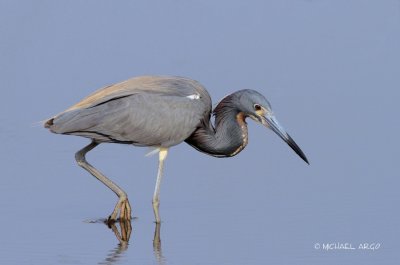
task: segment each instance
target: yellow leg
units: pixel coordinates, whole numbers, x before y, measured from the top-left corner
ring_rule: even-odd
[[[160,148],[159,155],[159,162],[158,171],[155,189],[154,192],[152,201],[155,218],[156,223],[160,223],[161,221],[159,213],[159,209],[160,199],[159,201],[160,186],[162,178],[163,173],[164,161],[166,159],[168,152],[168,148]]]
[[[86,161],[85,154],[100,144],[93,141],[88,145],[79,151],[75,155],[76,160],[79,166],[80,166],[86,170],[114,192],[119,198],[119,200],[114,209],[114,210],[108,219],[108,222],[116,222],[119,212],[120,220],[131,220],[131,208],[128,199],[127,194],[116,184],[105,176],[99,171]]]

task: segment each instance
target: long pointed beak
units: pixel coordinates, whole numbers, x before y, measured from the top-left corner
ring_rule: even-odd
[[[259,116],[261,119],[261,123],[265,126],[269,128],[273,131],[291,147],[296,153],[298,155],[308,164],[309,164],[308,160],[305,155],[300,148],[287,132],[286,132],[273,115],[268,115],[268,114],[265,116]]]

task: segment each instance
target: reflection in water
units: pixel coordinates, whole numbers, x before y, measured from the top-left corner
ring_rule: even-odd
[[[123,253],[128,249],[129,242],[132,230],[131,221],[121,221],[117,222],[111,223],[104,222],[107,226],[107,227],[111,229],[119,242],[119,244],[113,249],[110,252],[107,256],[104,261],[99,262],[98,264],[106,264],[108,265],[117,264],[119,260],[123,257]],[[166,265],[166,260],[162,253],[160,233],[161,225],[156,223],[154,234],[153,244],[153,248],[155,259],[158,265]]]
[[[164,265],[165,263],[165,259],[163,255],[162,254],[161,242],[160,233],[161,225],[160,223],[156,223],[154,235],[153,244],[153,249],[156,260],[159,265]]]
[[[109,228],[111,228],[117,238],[120,243],[121,246],[124,246],[124,248],[127,248],[131,234],[132,229],[130,220],[124,220],[119,222],[120,226],[121,234],[118,230],[115,224],[116,223],[107,224]]]
[[[111,223],[105,223],[114,233],[119,243],[107,256],[104,261],[98,263],[101,264],[106,264],[108,265],[115,264],[120,260],[123,255],[123,253],[127,250],[129,241],[131,234],[132,229],[131,222],[129,221],[118,221],[120,229],[119,231],[118,228],[115,222]]]

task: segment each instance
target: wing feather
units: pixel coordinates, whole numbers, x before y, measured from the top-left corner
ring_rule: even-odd
[[[211,99],[205,88],[195,81],[186,78],[170,77],[153,77],[146,76],[131,79],[121,83],[99,90],[50,120],[46,123],[52,132],[77,135],[94,139],[100,142],[114,142],[129,143],[142,146],[171,146],[179,143],[186,139],[200,124],[204,117],[210,116],[211,106]],[[198,99],[192,96],[199,95]]]

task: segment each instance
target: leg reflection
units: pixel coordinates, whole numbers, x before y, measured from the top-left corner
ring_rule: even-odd
[[[118,246],[111,250],[107,256],[104,260],[97,264],[108,264],[106,265],[118,264],[121,259],[124,255],[124,253],[128,248],[130,238],[132,231],[131,221],[127,220],[122,221],[120,220],[116,222],[105,222],[108,228],[110,228],[119,242]],[[155,227],[153,242],[153,250],[156,262],[159,265],[166,265],[166,260],[162,253],[161,240],[160,236],[161,224],[156,222]]]
[[[131,222],[130,220],[120,220],[119,222],[120,228],[120,232],[114,222],[112,223],[106,223],[109,228],[113,231],[116,237],[120,243],[120,246],[125,248],[126,249],[128,245],[131,234],[132,229]]]
[[[129,220],[119,220],[119,222],[105,222],[106,225],[112,230],[116,237],[119,242],[118,246],[111,250],[107,256],[104,261],[97,263],[100,264],[105,264],[110,265],[118,263],[118,262],[122,256],[123,258],[123,253],[127,250],[132,230],[131,221]],[[121,229],[118,229],[118,223],[119,224],[119,228]]]
[[[165,258],[162,254],[161,240],[160,235],[161,223],[158,223],[157,221],[155,228],[153,243],[153,249],[155,257],[156,260],[159,265],[164,265],[165,263]]]

